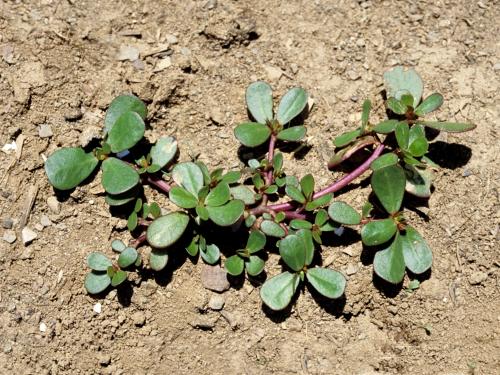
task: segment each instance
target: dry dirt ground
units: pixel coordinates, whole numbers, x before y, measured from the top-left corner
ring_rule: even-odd
[[[0,373],[5,374],[395,374],[500,374],[499,141],[498,135],[500,54],[499,44],[500,6],[499,1],[328,1],[230,0],[188,1],[151,1],[5,0],[0,3],[0,146],[17,141],[17,151],[0,152],[1,189],[0,292]],[[246,117],[244,90],[252,80],[267,79],[280,95],[292,85],[303,85],[315,101],[307,122],[309,151],[291,167],[292,154],[286,158],[289,172],[313,171],[322,187],[336,176],[325,168],[334,135],[356,125],[363,98],[370,97],[378,107],[373,119],[381,118],[382,72],[397,64],[416,67],[426,82],[426,92],[440,91],[447,98],[437,118],[473,121],[478,129],[468,134],[440,136],[434,149],[436,157],[447,155],[428,206],[410,217],[432,246],[435,258],[432,272],[414,293],[403,289],[389,290],[374,283],[370,257],[357,241],[323,249],[323,256],[332,266],[350,274],[345,299],[333,303],[317,302],[306,289],[289,312],[271,315],[262,308],[257,288],[249,283],[221,294],[226,304],[221,312],[206,308],[213,293],[203,288],[199,278],[203,263],[180,260],[159,277],[135,278],[133,288],[94,300],[83,289],[86,254],[95,250],[109,252],[110,238],[129,239],[123,218],[113,217],[105,205],[98,178],[54,203],[54,192],[45,178],[42,159],[59,147],[78,144],[81,137],[101,126],[105,110],[115,94],[133,92],[149,104],[149,138],[172,134],[179,138],[182,160],[198,155],[211,166],[241,167],[232,128]],[[366,191],[357,184],[343,198],[360,208]],[[38,236],[24,247],[20,230],[25,222]],[[267,273],[275,274],[280,267],[272,261]],[[93,312],[99,302],[101,313]]]

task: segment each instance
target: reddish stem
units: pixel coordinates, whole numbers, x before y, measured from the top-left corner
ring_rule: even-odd
[[[132,247],[137,248],[147,240],[147,236],[145,232],[138,237],[130,242],[129,245]]]
[[[269,163],[269,168],[270,168],[264,175],[265,184],[267,187],[271,185],[274,182],[273,175],[274,172],[272,167],[273,163],[275,145],[277,140],[276,135],[272,134],[271,134],[268,151],[267,159]],[[268,198],[267,194],[264,193],[261,205],[266,206],[268,202]]]
[[[384,148],[384,144],[380,144],[374,151],[370,157],[353,171],[331,185],[321,190],[313,195],[313,199],[316,199],[325,195],[329,193],[333,193],[338,191],[344,187],[368,170],[372,162],[379,157],[382,152]],[[294,204],[291,202],[285,202],[287,203],[282,203],[268,206],[264,207],[260,206],[250,210],[250,214],[256,215],[261,214],[267,210],[271,210],[275,212],[285,211],[289,211],[294,208]]]
[[[172,185],[164,180],[160,178],[154,176],[148,175],[146,179],[147,182],[160,190],[165,193],[169,193],[172,187]]]

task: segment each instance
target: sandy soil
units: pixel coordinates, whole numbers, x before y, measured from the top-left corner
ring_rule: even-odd
[[[19,152],[0,152],[0,220],[0,374],[291,374],[500,374],[499,220],[499,168],[498,101],[500,65],[499,31],[500,5],[497,1],[249,1],[115,1],[36,0],[38,1],[0,1],[0,147],[17,139]],[[370,255],[357,241],[324,248],[323,255],[334,267],[350,274],[345,299],[332,304],[315,300],[306,289],[290,311],[272,315],[262,308],[257,287],[248,283],[222,294],[226,304],[221,312],[206,308],[213,293],[203,288],[199,278],[203,265],[180,259],[158,277],[135,278],[133,287],[95,300],[84,292],[85,256],[95,250],[108,252],[111,238],[129,239],[124,219],[110,215],[98,178],[65,197],[57,197],[45,178],[42,159],[60,146],[78,145],[81,136],[101,127],[105,109],[115,95],[131,91],[149,103],[149,139],[171,134],[178,137],[183,161],[197,155],[211,166],[241,167],[232,128],[246,117],[244,90],[255,78],[270,81],[278,95],[295,84],[305,87],[315,101],[307,122],[309,151],[292,165],[293,154],[287,155],[287,169],[292,172],[313,171],[322,187],[336,177],[324,167],[332,149],[331,138],[357,123],[363,98],[371,98],[378,107],[374,118],[382,118],[382,72],[396,65],[415,66],[426,82],[426,92],[441,91],[447,100],[436,118],[474,121],[478,126],[474,133],[440,136],[432,152],[449,157],[435,183],[436,190],[427,206],[410,215],[433,249],[435,260],[432,272],[417,291],[387,290],[374,283]],[[360,208],[365,195],[363,187],[357,184],[343,198]],[[24,221],[38,236],[25,247],[20,234]],[[280,268],[271,262],[270,275]],[[101,303],[101,313],[93,312],[96,304]]]

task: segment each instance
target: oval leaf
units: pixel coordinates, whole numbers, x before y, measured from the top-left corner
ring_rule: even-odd
[[[430,197],[431,193],[431,188],[432,184],[433,176],[432,170],[428,169],[422,169],[407,164],[405,167],[406,183],[405,190],[409,193],[418,197],[425,198]]]
[[[88,293],[93,294],[97,294],[102,292],[111,284],[111,280],[107,273],[108,272],[96,272],[92,271],[86,275],[85,282],[84,280],[84,285]]]
[[[423,91],[423,81],[416,71],[412,68],[406,71],[400,66],[398,66],[393,69],[385,73],[384,74],[384,80],[388,98],[392,97],[398,100],[400,100],[402,96],[409,93],[413,96],[413,107],[416,108],[421,99]]]
[[[284,125],[288,123],[301,113],[304,109],[307,104],[308,96],[305,90],[299,87],[295,87],[288,91],[282,98],[278,107],[277,115],[277,119],[280,124]]]
[[[133,95],[129,95],[121,95],[115,98],[111,103],[106,113],[106,116],[104,122],[106,132],[110,131],[120,116],[127,112],[135,112],[139,114],[142,119],[145,119],[147,115],[147,108],[143,102],[140,99]]]
[[[308,270],[306,274],[307,279],[311,284],[319,293],[328,298],[334,299],[338,298],[344,294],[346,284],[346,280],[344,276],[339,272],[329,269],[317,267]]]
[[[301,140],[306,134],[306,128],[303,126],[295,126],[288,128],[281,131],[277,134],[277,139],[287,141],[291,141],[296,142]]]
[[[433,93],[422,101],[422,102],[415,110],[415,114],[419,116],[421,116],[434,111],[438,109],[442,104],[444,99],[442,95],[438,93]]]
[[[50,183],[57,189],[62,190],[68,190],[77,186],[89,176],[98,164],[98,159],[91,153],[85,153],[84,149],[80,148],[62,148],[57,150],[48,157],[45,163],[45,170]]]
[[[207,245],[205,249],[200,249],[200,254],[203,260],[207,263],[212,265],[216,263],[217,263],[220,258],[220,251],[218,247],[214,244],[209,244],[211,245]]]
[[[87,263],[90,268],[95,271],[106,271],[112,264],[111,260],[103,254],[98,252],[93,252],[88,255],[87,259]]]
[[[334,146],[340,148],[346,146],[351,143],[361,134],[359,129],[356,130],[344,133],[334,139]]]
[[[410,132],[408,123],[404,122],[399,122],[396,127],[395,132],[396,138],[398,145],[402,150],[406,150],[408,148],[409,140],[409,136]]]
[[[188,209],[196,207],[198,203],[198,199],[192,194],[184,188],[177,186],[171,188],[169,194],[169,198],[173,203],[182,208]]]
[[[278,224],[273,221],[269,220],[263,220],[261,224],[260,225],[260,229],[268,236],[281,238],[285,236],[286,234],[284,229]]]
[[[108,205],[113,206],[121,206],[126,204],[136,199],[137,195],[139,194],[140,190],[139,188],[133,188],[121,194],[115,195],[106,194],[105,201]]]
[[[231,195],[230,189],[228,184],[224,182],[220,182],[217,186],[210,191],[205,200],[205,204],[208,206],[216,207],[224,204],[230,199]]]
[[[259,257],[255,255],[251,255],[245,263],[245,268],[247,272],[250,276],[256,276],[260,274],[263,271],[265,264],[264,260],[263,260]]]
[[[405,271],[405,265],[401,241],[399,234],[397,234],[391,245],[386,249],[376,252],[373,263],[375,272],[378,276],[387,281],[394,284],[398,284],[403,280]]]
[[[207,209],[209,214],[209,218],[216,224],[220,226],[229,226],[237,222],[243,214],[245,206],[242,200],[232,200],[225,204],[221,206],[215,207],[208,206]]]
[[[371,221],[364,225],[361,230],[361,235],[362,241],[365,245],[370,246],[374,246],[382,244],[386,242],[392,238],[396,232],[397,228],[396,224],[392,218],[387,219]]]
[[[161,251],[156,249],[152,249],[151,254],[150,252],[149,263],[151,268],[155,271],[160,271],[165,268],[168,262],[168,253],[164,251]]]
[[[147,240],[152,247],[159,248],[165,248],[173,244],[181,237],[188,225],[189,221],[189,216],[180,212],[174,212],[160,217],[152,222],[147,229]]]
[[[346,203],[338,201],[331,203],[328,209],[328,213],[331,219],[339,223],[347,225],[358,225],[361,221],[361,216],[356,210]]]
[[[192,162],[183,162],[185,163],[180,163],[175,166],[172,172],[172,176],[175,182],[197,197],[199,192],[204,185],[204,178],[203,173],[199,166]]]
[[[266,243],[266,237],[261,231],[257,230],[252,230],[248,238],[246,248],[250,254],[254,253],[263,249]]]
[[[151,149],[151,153],[152,164],[156,165],[161,169],[171,161],[175,156],[177,152],[178,147],[177,141],[172,137],[161,137]]]
[[[268,83],[262,81],[258,81],[249,85],[246,91],[246,100],[247,106],[249,111],[253,117],[258,123],[265,124],[269,119],[269,121],[273,119],[273,106],[272,89]]]
[[[271,135],[271,131],[268,126],[258,123],[242,123],[237,126],[234,130],[235,137],[237,138],[240,143],[247,147],[255,147],[260,145],[267,141],[270,135]]]
[[[405,174],[402,168],[398,165],[391,165],[374,171],[371,178],[371,184],[375,194],[387,212],[391,214],[396,213],[400,209],[404,194],[406,182]]]
[[[131,247],[128,247],[122,251],[118,258],[118,265],[122,268],[126,268],[135,263],[137,259],[138,255],[138,253],[136,249]]]
[[[384,134],[388,134],[394,131],[399,121],[394,119],[389,119],[391,120],[386,120],[379,123],[373,127],[373,131],[377,133]]]
[[[280,241],[279,246],[279,251],[281,256],[284,261],[292,270],[297,272],[303,269],[306,263],[306,246],[303,238],[296,235],[289,235]]]
[[[434,121],[424,121],[418,123],[440,131],[450,132],[454,133],[455,132],[464,132],[472,130],[476,128],[476,125],[469,123],[442,122]]]
[[[111,280],[111,286],[115,287],[119,285],[124,282],[127,278],[127,272],[122,270],[119,270],[115,272]]]
[[[137,185],[139,181],[139,175],[133,167],[126,163],[114,157],[111,157],[103,161],[102,168],[102,184],[107,193],[114,195],[121,194],[131,189]]]
[[[397,164],[399,160],[397,155],[393,153],[388,153],[379,157],[371,163],[370,168],[375,171],[376,170],[385,167]]]
[[[135,112],[126,112],[119,117],[108,134],[107,142],[111,147],[111,152],[118,153],[131,148],[134,146],[143,138],[145,130],[145,125],[143,120],[140,115]]]
[[[242,201],[247,205],[251,205],[255,203],[256,202],[255,197],[255,193],[251,190],[245,186],[241,185],[230,188],[231,194],[234,199],[237,199]]]
[[[401,244],[405,263],[407,268],[412,272],[416,274],[420,274],[426,272],[432,265],[432,252],[424,238],[411,226],[407,226],[405,229],[405,233],[401,235]]]
[[[243,272],[244,266],[244,261],[241,257],[237,255],[234,255],[228,258],[227,258],[224,264],[225,268],[228,273],[229,274],[233,276],[238,276]]]
[[[116,239],[112,241],[111,246],[112,250],[116,252],[120,252],[120,253],[127,248],[127,247],[123,241],[118,239]]]
[[[300,189],[295,186],[291,185],[286,185],[285,190],[286,194],[295,201],[296,201],[302,204],[306,203],[306,199],[304,195],[302,193]]]
[[[277,311],[281,310],[288,306],[299,284],[299,279],[298,275],[285,272],[266,281],[261,287],[260,294],[262,300],[270,309]]]
[[[310,230],[306,229],[301,229],[296,232],[296,236],[298,236],[302,240],[304,244],[305,254],[305,265],[308,266],[312,263],[314,256],[314,251],[313,234]]]

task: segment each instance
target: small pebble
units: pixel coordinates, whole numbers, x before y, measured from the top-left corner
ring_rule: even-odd
[[[60,203],[55,196],[50,196],[47,200],[47,205],[49,209],[52,213],[57,214],[60,212]]]
[[[53,136],[53,133],[51,128],[50,125],[46,124],[42,124],[39,128],[39,137],[42,138],[49,138]]]
[[[128,60],[132,62],[138,59],[139,57],[139,50],[135,47],[126,45],[122,45],[119,52],[117,56],[117,60],[121,61],[125,61]]]
[[[178,39],[175,35],[169,34],[167,34],[166,37],[166,41],[170,44],[176,44],[178,43]]]
[[[219,311],[223,309],[225,302],[225,298],[221,295],[217,294],[213,294],[215,295],[212,295],[209,301],[208,306],[211,309],[215,311]]]
[[[99,364],[102,366],[108,366],[111,362],[111,356],[108,354],[101,354],[99,357]]]
[[[52,225],[52,221],[50,219],[47,215],[43,214],[40,218],[40,223],[43,227],[47,227]]]
[[[146,321],[146,318],[143,312],[137,312],[132,315],[132,318],[134,325],[140,327],[144,325]]]
[[[24,227],[22,230],[21,234],[23,243],[25,245],[27,245],[37,238],[37,233],[28,227]]]
[[[102,307],[101,303],[97,303],[93,306],[93,310],[96,314],[100,314],[102,310]]]
[[[10,230],[6,230],[3,236],[3,240],[10,244],[14,243],[16,241],[17,237],[14,231]]]
[[[14,222],[12,218],[6,218],[2,220],[2,227],[5,229],[12,229]]]
[[[462,176],[464,177],[468,177],[472,175],[473,173],[473,172],[467,169],[466,169],[462,172]]]
[[[349,79],[353,81],[357,80],[361,78],[361,75],[358,73],[352,70],[348,70],[346,74]]]
[[[346,273],[349,276],[354,274],[358,272],[359,268],[358,265],[354,264],[350,264],[347,266]]]
[[[227,279],[227,275],[226,271],[219,266],[203,265],[201,276],[201,281],[203,286],[207,289],[212,290],[218,292],[222,292],[229,289],[230,285]]]
[[[4,346],[3,351],[6,354],[11,353],[12,351],[12,345],[10,343],[6,343]]]
[[[265,70],[270,81],[277,81],[283,75],[283,71],[278,67],[266,65],[265,67],[264,65],[264,70]]]
[[[487,280],[488,276],[485,272],[477,271],[478,272],[474,272],[469,278],[469,283],[472,285],[478,285],[483,283],[483,282]]]
[[[39,329],[41,333],[46,332],[47,328],[46,324],[43,322],[41,322],[39,326]]]
[[[80,108],[71,108],[67,110],[64,115],[64,119],[69,122],[71,122],[79,120],[83,117],[83,114]]]

